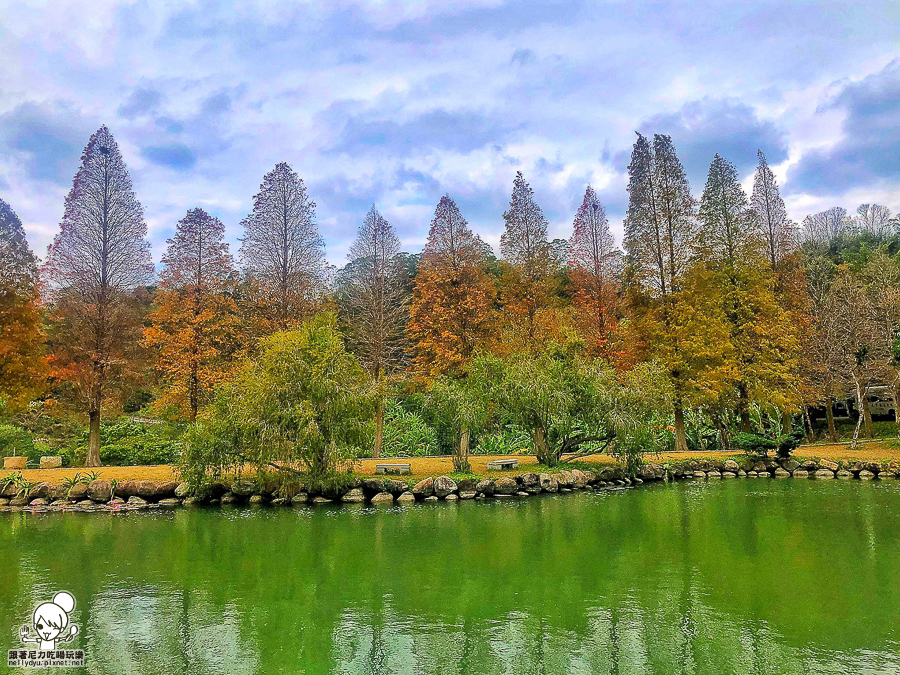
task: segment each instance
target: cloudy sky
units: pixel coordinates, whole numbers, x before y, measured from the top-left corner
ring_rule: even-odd
[[[331,263],[342,264],[359,222],[373,202],[397,228],[408,251],[420,250],[436,203],[445,192],[456,199],[475,230],[496,248],[515,171],[524,172],[551,224],[551,236],[567,237],[586,183],[594,184],[605,203],[618,241],[627,200],[625,171],[635,131],[670,133],[699,196],[712,155],[719,151],[751,179],[758,147],[769,155],[793,218],[836,205],[852,210],[861,202],[878,202],[900,211],[900,2],[707,1],[703,2],[528,3],[487,0],[358,3],[342,0],[318,3],[260,1],[235,3],[0,0],[0,195],[21,215],[34,250],[42,255],[55,232],[83,145],[102,123],[117,137],[144,207],[157,262],[176,223],[190,207],[201,206],[224,220],[233,243],[264,174],[280,161],[288,161],[308,184]]]

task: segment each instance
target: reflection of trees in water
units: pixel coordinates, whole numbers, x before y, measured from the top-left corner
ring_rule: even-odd
[[[687,673],[855,672],[869,665],[876,672],[900,672],[900,664],[891,651],[899,619],[900,589],[893,581],[900,550],[900,486],[749,480],[715,484],[656,486],[626,493],[576,495],[479,504],[419,505],[403,513],[382,509],[184,510],[118,517],[0,514],[0,616],[28,615],[37,599],[62,587],[73,592],[94,672],[268,672],[427,673]],[[219,652],[230,664],[216,669]]]
[[[213,605],[200,590],[188,593],[157,588],[109,588],[95,596],[87,613],[88,621],[85,632],[90,638],[90,647],[86,654],[86,665],[89,673],[189,673],[193,675],[224,673],[237,675],[257,672],[258,659],[253,646],[239,630],[238,612],[234,607]]]

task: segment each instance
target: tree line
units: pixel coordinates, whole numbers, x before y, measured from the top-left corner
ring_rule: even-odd
[[[149,392],[156,413],[194,423],[207,411],[250,408],[269,399],[267,442],[321,447],[316,457],[353,443],[378,458],[382,448],[386,400],[397,390],[419,392],[440,411],[462,467],[472,436],[497,414],[529,431],[534,452],[549,465],[566,453],[592,452],[668,436],[680,452],[704,443],[691,427],[709,426],[722,448],[738,433],[813,431],[810,407],[825,407],[828,435],[837,438],[830,404],[851,389],[861,412],[856,434],[872,434],[868,395],[876,385],[888,385],[895,403],[900,397],[900,224],[883,205],[863,204],[852,217],[838,207],[791,222],[774,175],[761,151],[749,197],[732,162],[715,154],[701,197],[696,200],[669,135],[638,136],[631,155],[623,250],[616,247],[602,202],[588,185],[568,240],[549,240],[547,220],[522,172],[515,174],[498,258],[471,228],[452,197],[440,197],[422,254],[405,254],[393,226],[372,206],[340,271],[328,267],[313,202],[302,179],[284,162],[265,175],[243,226],[237,262],[230,254],[222,221],[200,208],[190,209],[176,225],[155,280],[143,210],[114,137],[104,125],[88,141],[45,263],[39,266],[13,208],[0,199],[0,395],[8,412],[37,401],[86,416],[91,431],[86,465],[100,465],[100,416],[116,410],[137,391]],[[372,425],[374,434],[346,423],[351,412]],[[628,417],[629,439],[611,429]],[[344,402],[315,406],[344,390]]]

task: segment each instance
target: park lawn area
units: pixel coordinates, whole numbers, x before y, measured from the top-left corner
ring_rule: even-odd
[[[65,478],[95,470],[99,478],[110,480],[129,480],[178,481],[179,477],[175,467],[170,465],[149,466],[117,466],[88,469],[75,467],[54,469],[27,469],[22,472],[24,477],[31,482],[46,482],[50,484],[60,484]],[[900,447],[881,441],[860,442],[855,452],[851,452],[848,444],[803,445],[793,454],[797,460],[816,459],[875,462],[900,461]],[[355,471],[358,475],[374,475],[376,463],[407,463],[411,465],[412,475],[401,477],[405,479],[414,479],[453,473],[452,457],[448,456],[403,458],[363,459],[356,464]],[[486,465],[489,460],[508,459],[509,455],[473,455],[469,457],[473,474],[495,478],[504,475],[516,475],[537,470],[537,462],[535,456],[525,455],[515,456],[519,461],[518,469],[503,471],[488,471]],[[741,456],[726,452],[672,452],[645,455],[645,462],[674,463],[695,460],[724,459]],[[600,454],[580,459],[575,466],[593,465],[599,468],[616,465],[615,457]],[[0,478],[12,472],[0,470]]]

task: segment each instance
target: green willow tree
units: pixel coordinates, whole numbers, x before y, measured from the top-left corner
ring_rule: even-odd
[[[375,397],[356,358],[346,351],[333,314],[323,313],[291,331],[273,334],[261,341],[259,352],[233,380],[219,389],[214,401],[190,436],[180,464],[182,475],[194,490],[201,490],[205,484],[248,464],[259,470],[273,470],[290,477],[304,471],[313,483],[320,484],[336,473],[342,463],[355,457],[365,444],[370,432],[370,422],[375,406]]]

